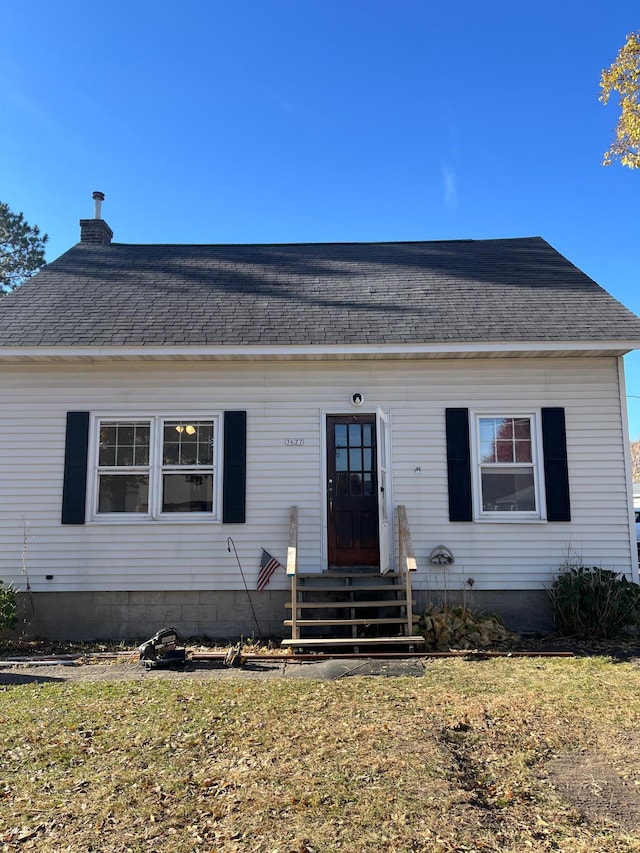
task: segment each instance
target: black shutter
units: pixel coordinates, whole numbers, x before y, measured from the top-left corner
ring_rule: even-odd
[[[87,479],[87,462],[89,423],[89,412],[67,412],[63,490],[62,503],[62,524],[85,524],[86,489]]]
[[[225,411],[224,416],[223,482],[223,504],[222,521],[226,523],[244,523],[246,519],[246,411]]]
[[[450,521],[472,521],[472,500],[469,419],[468,408],[447,408],[446,414],[447,467],[448,477],[449,507],[449,515]]]
[[[564,408],[543,408],[541,412],[542,418],[542,436],[544,459],[545,485],[547,512],[547,521],[554,522],[566,522],[571,521],[565,421]]]

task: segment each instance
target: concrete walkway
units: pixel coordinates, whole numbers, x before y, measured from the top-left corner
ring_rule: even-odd
[[[150,679],[165,678],[173,680],[259,680],[279,678],[294,678],[328,680],[357,676],[398,677],[420,677],[424,674],[425,662],[419,658],[376,659],[364,658],[326,659],[320,661],[294,662],[285,659],[264,661],[250,660],[241,668],[229,668],[218,662],[189,661],[184,667],[150,669],[137,661],[133,662],[119,661],[107,664],[70,662],[63,665],[57,662],[17,663],[0,662],[0,685],[11,685],[31,683],[56,683],[86,681],[116,681],[131,680],[142,681]]]

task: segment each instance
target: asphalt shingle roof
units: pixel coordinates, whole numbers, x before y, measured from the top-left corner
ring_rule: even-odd
[[[640,320],[541,238],[400,243],[252,245],[76,245],[11,294],[0,300],[0,346],[181,346],[339,344],[426,344],[439,343],[640,340]]]

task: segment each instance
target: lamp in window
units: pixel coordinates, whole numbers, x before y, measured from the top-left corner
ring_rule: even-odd
[[[179,434],[186,432],[187,435],[192,436],[196,433],[196,427],[192,424],[187,424],[186,426],[182,424],[175,425],[175,429]]]

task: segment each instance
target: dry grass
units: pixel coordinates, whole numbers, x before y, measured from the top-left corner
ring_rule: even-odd
[[[602,756],[631,803],[637,803],[640,790],[640,670],[631,664],[615,664],[604,658],[581,659],[429,660],[424,678],[386,679],[350,678],[332,682],[283,679],[264,681],[132,681],[8,687],[0,691],[3,746],[0,756],[0,849],[112,853],[151,851],[155,853],[300,853],[340,851],[565,851],[569,853],[640,851],[639,828],[614,822],[606,807],[587,818],[558,794],[547,777],[547,763],[556,755]]]

